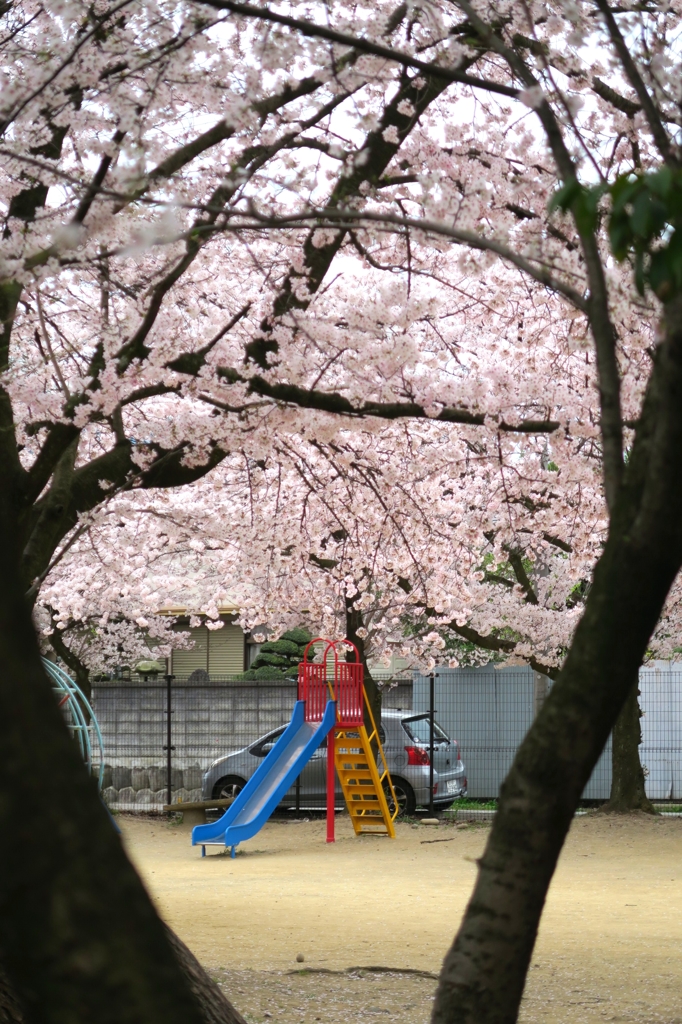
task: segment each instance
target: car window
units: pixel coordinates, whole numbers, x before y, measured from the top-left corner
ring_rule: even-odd
[[[268,754],[284,731],[285,727],[269,734],[258,741],[248,751],[256,757],[264,757]]]
[[[402,720],[403,727],[409,737],[415,742],[421,745],[428,746],[430,743],[430,719],[428,714],[416,717]],[[449,743],[450,741],[447,735],[437,722],[434,722],[434,743]]]
[[[385,730],[382,724],[379,724],[379,737],[382,747],[386,742],[386,735]],[[327,746],[327,737],[325,736],[319,746],[319,749],[326,750]]]

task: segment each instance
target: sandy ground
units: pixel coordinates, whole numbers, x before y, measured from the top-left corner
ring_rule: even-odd
[[[441,960],[453,937],[470,893],[489,828],[483,824],[430,826],[400,823],[395,842],[382,837],[355,837],[347,817],[337,817],[337,843],[326,845],[324,820],[270,822],[255,839],[240,847],[235,859],[213,851],[203,860],[184,827],[161,820],[121,817],[126,846],[161,913],[224,987],[227,994],[249,1022],[346,1022],[364,1016],[378,1021],[426,1024]],[[576,819],[552,884],[522,1007],[521,1020],[570,1023],[611,1021],[682,1024],[682,819],[589,817]]]

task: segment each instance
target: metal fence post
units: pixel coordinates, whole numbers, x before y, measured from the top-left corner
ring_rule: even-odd
[[[172,785],[171,781],[172,761],[172,752],[175,748],[172,745],[172,721],[171,717],[173,713],[172,706],[172,682],[175,676],[170,674],[166,674],[166,714],[167,718],[166,737],[166,743],[163,748],[166,752],[167,782],[167,804],[170,805],[172,800]]]
[[[430,730],[429,753],[429,813],[432,818],[434,815],[434,714],[435,689],[435,675],[432,671],[429,675],[429,710]]]

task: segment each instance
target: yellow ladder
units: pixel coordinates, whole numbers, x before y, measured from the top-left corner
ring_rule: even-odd
[[[394,821],[399,809],[383,750],[370,708],[366,705],[373,730],[369,736],[364,725],[347,728],[336,728],[335,733],[335,767],[356,835],[365,834],[385,834],[395,839]],[[372,749],[375,741],[381,767],[381,775]]]

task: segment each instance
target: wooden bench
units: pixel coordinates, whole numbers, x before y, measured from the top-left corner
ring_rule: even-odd
[[[181,813],[183,824],[189,824],[193,826],[198,824],[202,824],[206,822],[206,810],[214,809],[223,810],[231,805],[233,799],[215,799],[211,800],[190,802],[182,802],[171,804],[167,804],[163,806],[163,812]]]

